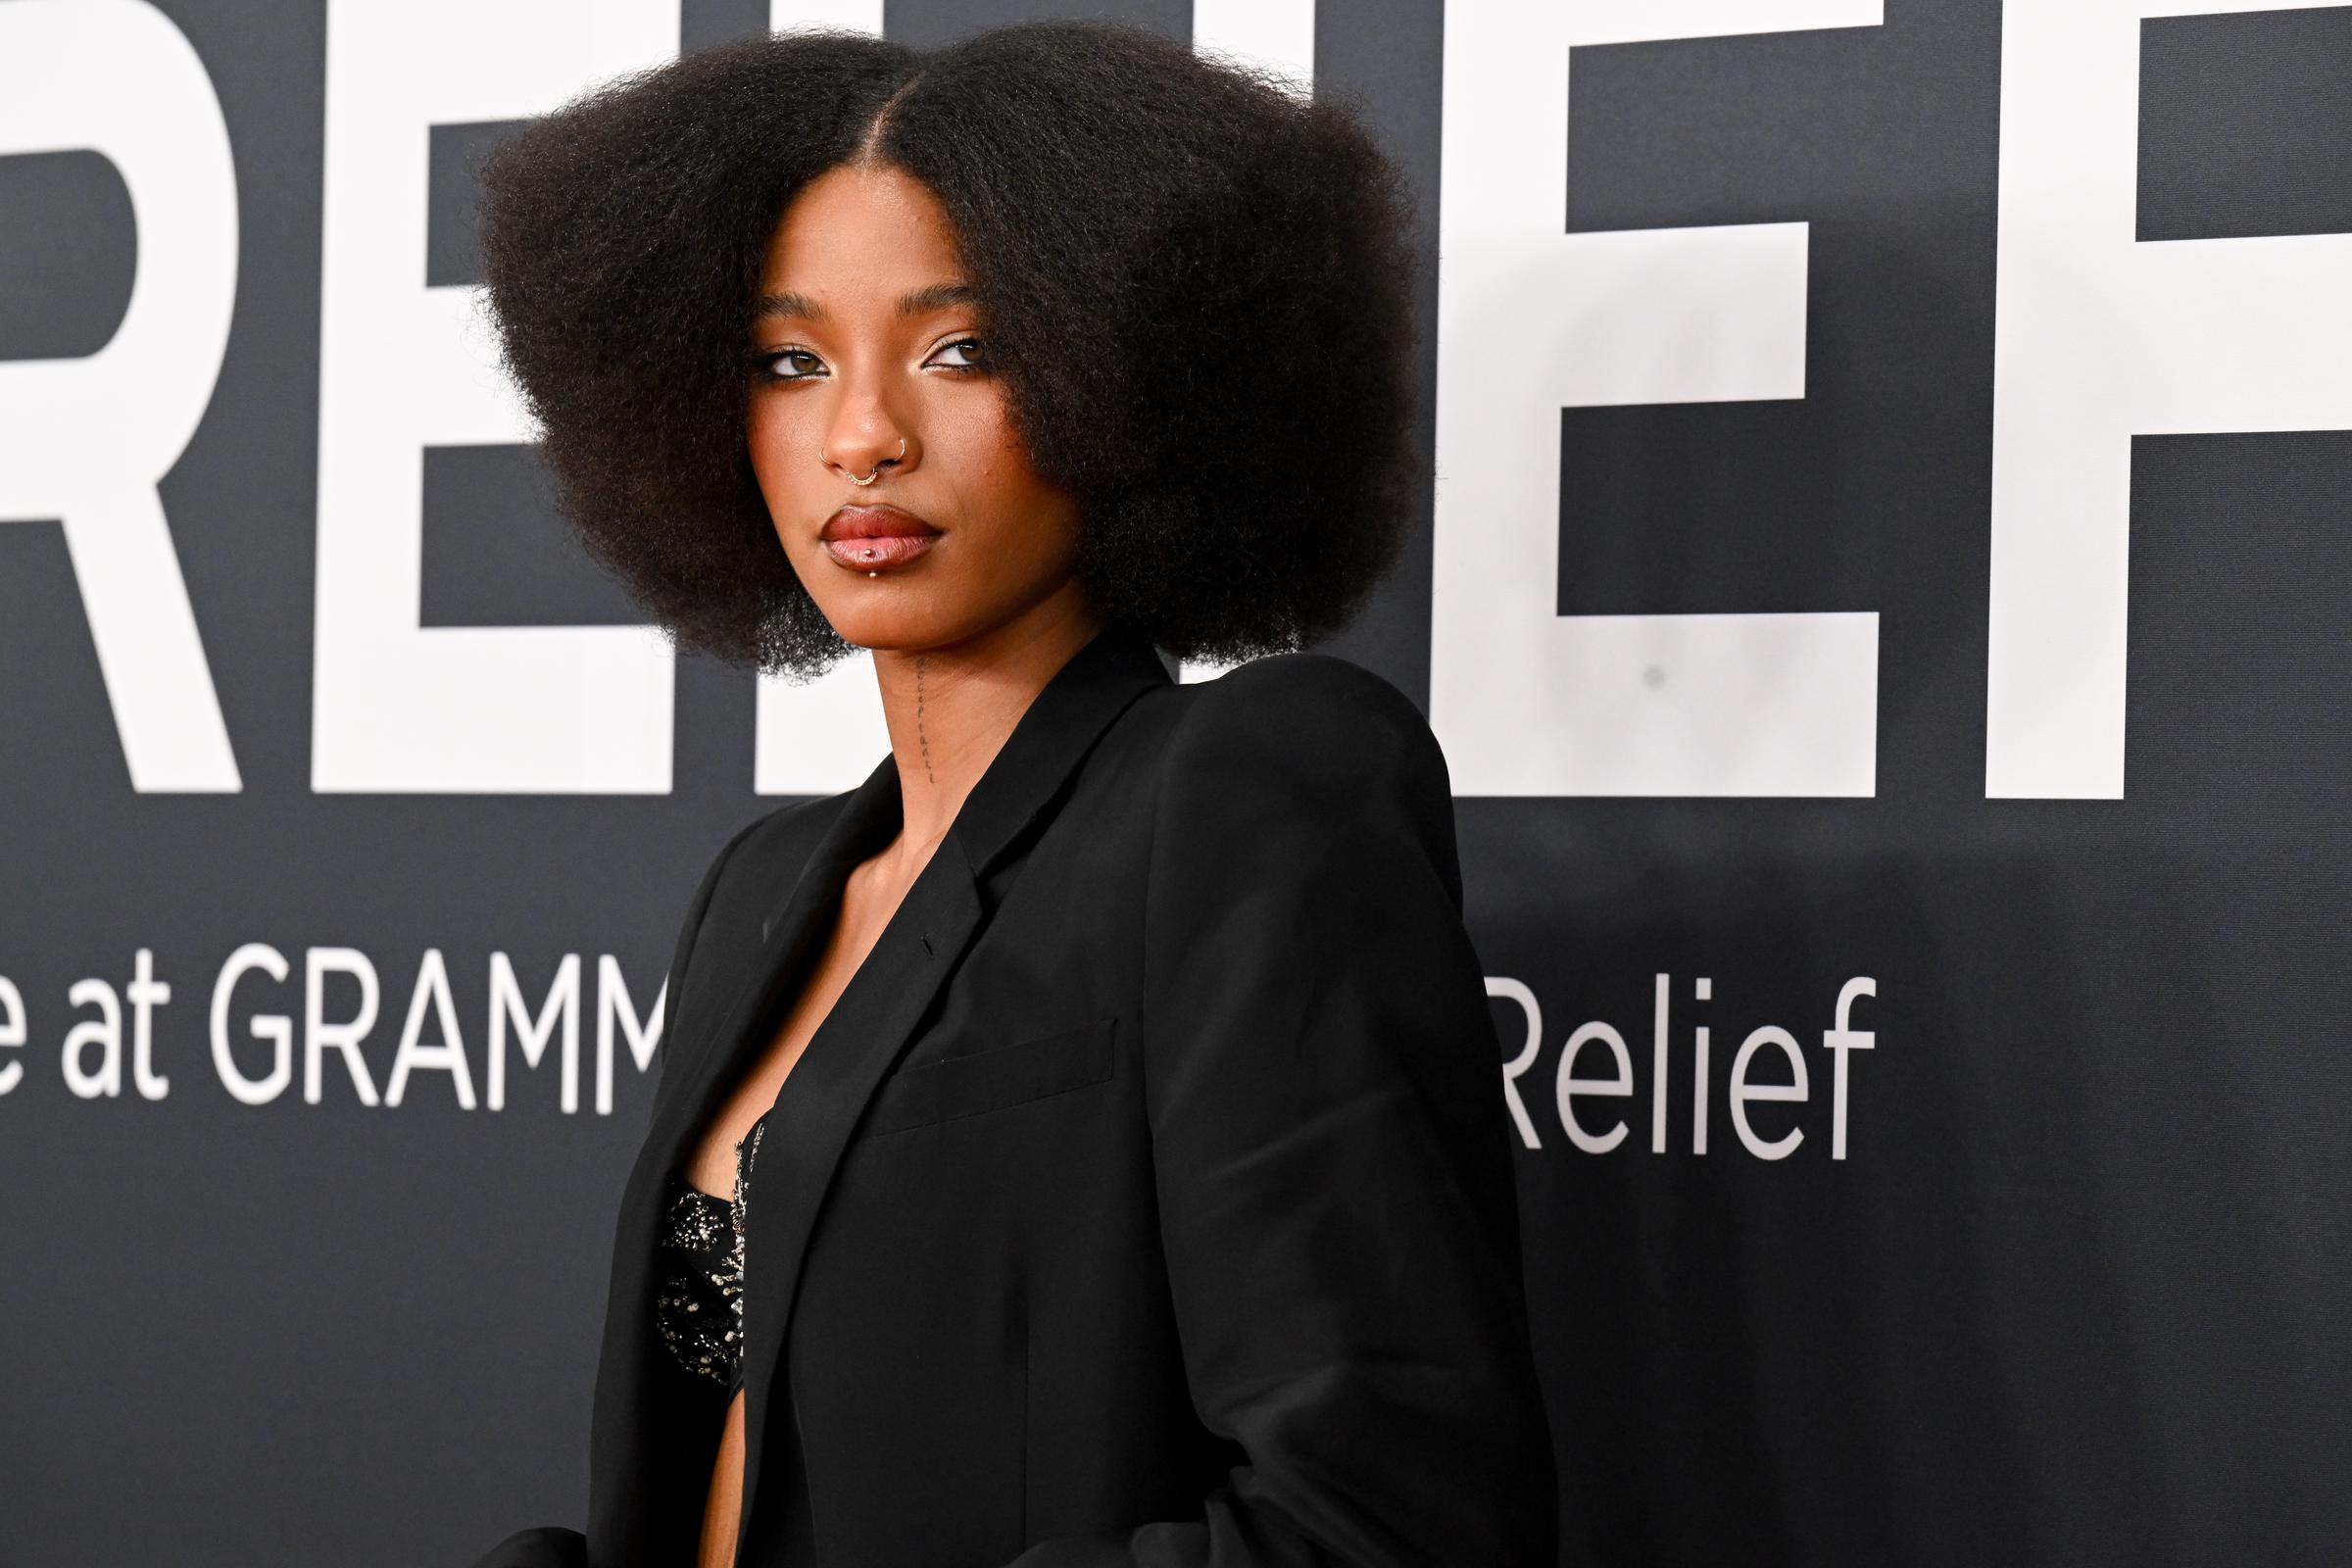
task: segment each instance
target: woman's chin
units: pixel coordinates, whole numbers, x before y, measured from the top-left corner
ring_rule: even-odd
[[[906,593],[903,586],[876,579],[873,593],[864,594],[854,589],[845,597],[858,602],[845,605],[819,602],[834,629],[845,640],[867,652],[905,652],[938,647],[962,635],[963,619],[941,614],[915,595]]]

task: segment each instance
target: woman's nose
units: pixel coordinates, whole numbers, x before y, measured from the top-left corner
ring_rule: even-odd
[[[850,477],[862,479],[886,466],[902,469],[911,465],[915,447],[908,432],[887,419],[867,419],[834,426],[820,454],[828,464]]]
[[[879,387],[846,386],[832,416],[821,453],[827,463],[852,477],[862,478],[891,464],[902,469],[914,462],[916,445],[911,432],[893,412]]]

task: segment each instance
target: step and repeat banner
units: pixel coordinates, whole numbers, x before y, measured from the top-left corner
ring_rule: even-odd
[[[2246,1564],[2352,1555],[2352,7],[1995,0],[0,0],[0,1561],[25,1566],[457,1563],[520,1524],[578,1518],[612,1212],[649,1105],[664,964],[695,879],[737,826],[790,799],[850,788],[888,747],[864,660],[799,689],[672,654],[563,533],[477,315],[473,171],[503,134],[600,78],[748,30],[819,21],[927,44],[1032,15],[1109,15],[1251,60],[1362,105],[1418,187],[1430,503],[1403,567],[1336,651],[1420,701],[1451,762],[1471,925],[1489,973],[1544,1392],[1557,1433],[1565,1563]]]

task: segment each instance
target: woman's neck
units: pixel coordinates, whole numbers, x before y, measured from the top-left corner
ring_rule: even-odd
[[[944,647],[916,650],[875,650],[873,660],[901,786],[902,827],[899,837],[876,858],[879,866],[906,873],[922,865],[1031,703],[1061,666],[1102,627],[1102,619],[1067,596],[1059,595],[981,636]]]

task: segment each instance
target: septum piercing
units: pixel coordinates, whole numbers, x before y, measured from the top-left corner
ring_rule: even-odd
[[[852,475],[844,474],[852,484],[860,487],[869,486],[878,480],[880,467],[886,463],[903,461],[906,447],[906,441],[903,435],[899,454],[894,458],[877,463],[867,476],[861,479]],[[825,457],[820,447],[818,455],[821,462],[830,466],[830,460]]]

